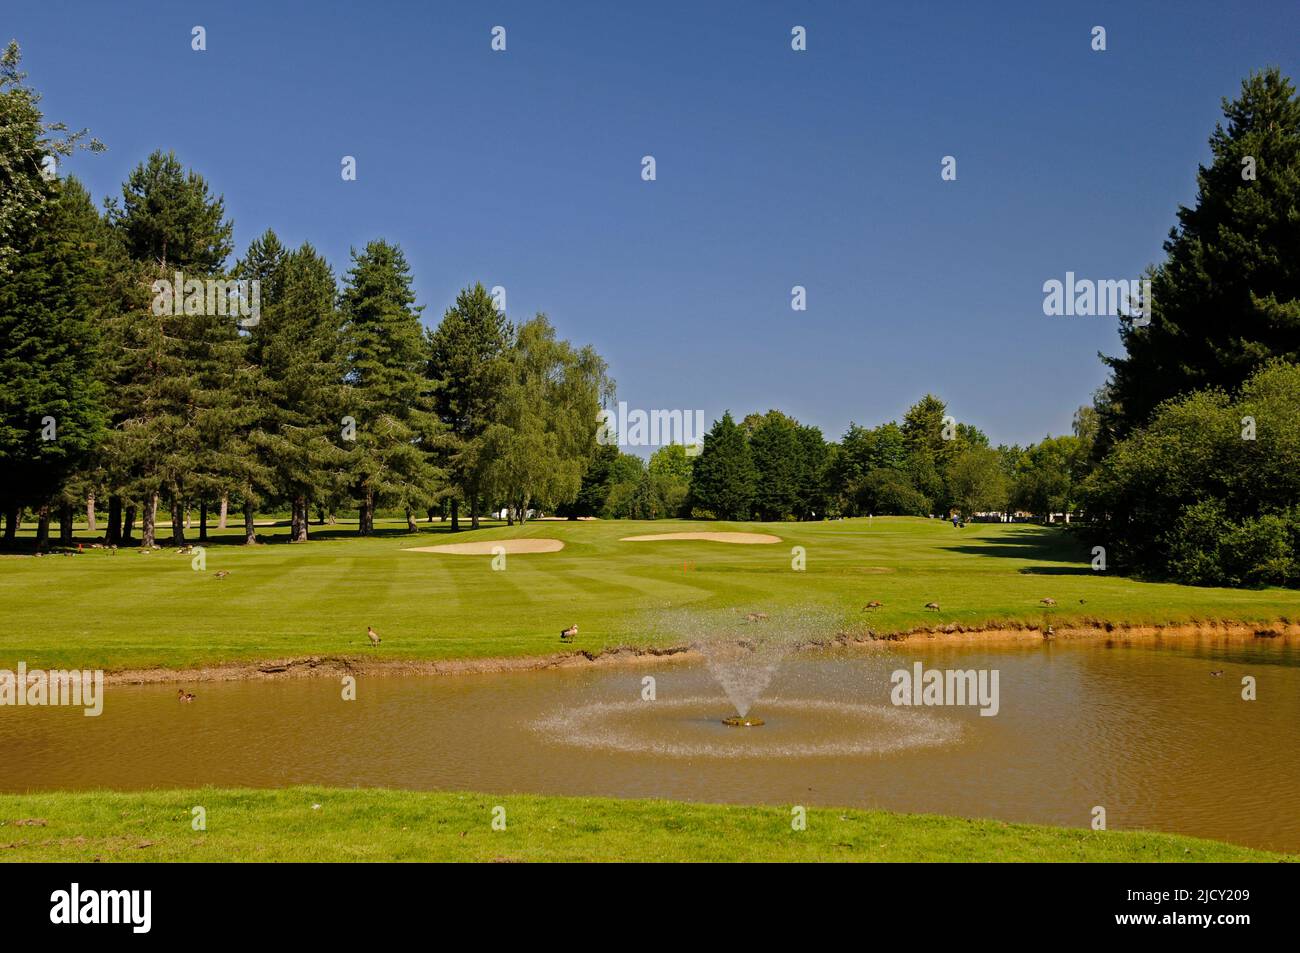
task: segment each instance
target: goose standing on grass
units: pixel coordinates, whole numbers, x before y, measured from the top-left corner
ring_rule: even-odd
[[[372,647],[379,645],[382,640],[376,631],[372,627],[368,626],[367,631],[367,636]]]
[[[561,631],[561,641],[570,641],[577,636],[579,630],[577,624],[573,624],[572,626]]]
[[[932,611],[940,611],[940,605],[936,602],[931,602],[926,604],[925,608]]]
[[[862,611],[873,610],[882,607],[883,603],[879,601],[873,600],[867,603],[863,608]]]

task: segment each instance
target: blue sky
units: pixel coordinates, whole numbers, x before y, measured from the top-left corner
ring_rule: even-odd
[[[897,416],[928,390],[998,442],[1026,442],[1068,431],[1072,413],[1105,378],[1096,352],[1118,350],[1114,318],[1044,317],[1042,283],[1053,277],[1131,278],[1158,259],[1178,204],[1194,200],[1194,175],[1221,107],[1250,70],[1272,65],[1300,77],[1300,5],[1293,2],[676,3],[180,2],[4,2],[0,39],[17,38],[48,118],[88,127],[110,150],[64,163],[102,200],[156,147],[172,149],[225,196],[239,251],[269,225],[289,244],[310,240],[343,273],[350,248],[384,236],[406,249],[427,321],[435,322],[464,284],[504,285],[513,319],[545,311],[566,338],[598,347],[631,407],[703,409],[708,419],[777,407],[837,438],[851,420],[871,424]],[[791,311],[791,286],[807,287],[808,311]],[[790,50],[790,29],[807,27],[808,52]],[[656,156],[658,181],[641,181],[641,156]],[[341,156],[357,157],[357,182],[340,179]],[[942,156],[957,158],[957,181],[940,181]],[[506,27],[507,52],[490,50],[492,26]],[[1092,26],[1107,28],[1107,51],[1090,50]],[[193,25],[207,28],[207,51],[190,50]]]

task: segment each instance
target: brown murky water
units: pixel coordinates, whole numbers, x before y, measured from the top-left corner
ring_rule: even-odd
[[[786,659],[750,714],[767,719],[763,728],[728,728],[718,720],[731,713],[721,691],[704,667],[681,665],[438,677],[376,677],[359,680],[356,701],[342,701],[340,684],[332,679],[199,684],[193,704],[177,703],[175,686],[108,686],[103,715],[90,719],[71,709],[0,708],[0,791],[316,784],[851,806],[987,817],[1085,827],[1095,806],[1105,807],[1110,829],[1146,828],[1186,833],[1272,849],[1300,851],[1300,648],[1277,639],[1246,643],[1184,642],[1175,647],[1082,641],[1002,647],[901,647],[887,654],[800,655]],[[896,708],[890,704],[890,673],[920,660],[928,668],[998,670],[999,712],[983,718],[975,707]],[[1257,678],[1258,701],[1241,700],[1244,675]],[[645,676],[654,676],[656,700],[642,700]]]

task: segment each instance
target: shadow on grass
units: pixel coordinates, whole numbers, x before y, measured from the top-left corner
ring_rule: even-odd
[[[1076,537],[1068,534],[1059,527],[1028,527],[1013,536],[1002,536],[986,542],[976,536],[943,548],[953,552],[984,557],[1009,558],[1025,561],[1040,561],[1057,565],[1024,567],[1019,572],[1031,574],[1058,575],[1090,574],[1089,549]],[[1077,565],[1059,565],[1070,562]]]
[[[422,520],[414,532],[404,525],[376,526],[367,538],[380,539],[406,538],[416,540],[430,536],[467,537],[474,532],[466,520],[454,533],[449,523],[428,523]],[[214,528],[206,539],[200,539],[196,528],[187,531],[184,545],[188,547],[242,547],[246,545],[242,525],[220,530]],[[41,552],[46,556],[77,554],[79,545],[89,552],[106,548],[104,535],[83,530],[74,533],[71,545],[61,543],[55,534]],[[355,522],[321,525],[310,524],[308,542],[360,539]],[[290,521],[285,520],[272,523],[260,522],[256,529],[257,544],[263,546],[292,545],[289,534]],[[0,555],[36,555],[37,549],[34,532],[28,529],[11,542],[0,541]],[[156,546],[162,550],[177,549],[181,545],[174,541],[169,528],[164,527],[156,538]],[[116,545],[119,551],[127,552],[140,550],[140,539],[137,535]],[[505,527],[505,522],[484,521],[479,529],[485,530]]]
[[[1023,574],[1053,576],[1086,575],[1093,575],[1094,571],[1089,567],[1063,567],[1035,566],[1020,568],[1019,573]]]

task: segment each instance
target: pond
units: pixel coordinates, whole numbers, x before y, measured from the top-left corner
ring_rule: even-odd
[[[190,684],[197,700],[179,704],[176,685],[108,685],[102,716],[85,718],[79,709],[0,708],[0,791],[177,788],[204,785],[269,787],[306,784],[659,798],[723,802],[853,806],[1088,827],[1096,807],[1104,808],[1109,829],[1144,828],[1198,835],[1267,849],[1300,850],[1300,652],[1281,638],[1234,643],[1205,639],[1167,644],[1082,639],[1003,646],[897,644],[884,651],[799,652],[785,659],[749,714],[766,722],[753,728],[722,725],[732,707],[705,665],[682,662],[455,676],[374,676],[358,679],[355,701],[344,701],[339,680],[328,678]],[[982,715],[979,705],[902,707],[891,704],[895,670],[913,671],[917,661],[929,669],[997,672],[996,715]],[[1242,700],[1242,676],[1256,679],[1258,700]]]

